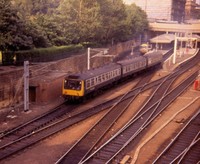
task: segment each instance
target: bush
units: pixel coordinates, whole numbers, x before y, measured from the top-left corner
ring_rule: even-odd
[[[22,65],[24,61],[29,60],[27,61],[34,62],[45,62],[57,60],[69,57],[75,55],[84,50],[84,48],[82,45],[78,44],[79,45],[72,45],[56,47],[56,46],[48,48],[41,48],[30,50],[12,52],[8,52],[4,55],[7,61],[9,58],[9,62],[5,62],[10,64],[10,63],[18,65]]]

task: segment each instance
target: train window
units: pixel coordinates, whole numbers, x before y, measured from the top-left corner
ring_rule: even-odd
[[[132,70],[132,66],[130,64],[129,69],[130,72]]]
[[[117,75],[117,71],[115,69],[115,73],[114,71],[115,74],[115,78]]]
[[[98,79],[99,78],[95,77],[95,84],[96,84],[100,83],[98,81]]]
[[[113,70],[112,75],[112,77],[115,77],[114,72]]]
[[[113,72],[111,70],[110,75],[111,79],[113,76]]]
[[[66,82],[65,85],[65,89],[76,90],[81,90],[81,86],[82,82],[77,80],[66,80],[68,81],[64,81]]]
[[[129,66],[131,67],[131,72],[133,69],[133,65]]]
[[[86,83],[86,88],[89,88],[90,86],[90,80],[87,80]]]
[[[101,83],[101,76],[98,76],[98,82]]]
[[[109,79],[111,79],[111,72],[109,72],[108,75],[109,75]]]
[[[120,75],[119,74],[119,70],[116,70],[116,76]]]
[[[91,81],[91,86],[94,86],[94,78],[92,78]]]
[[[102,75],[102,80],[105,81],[105,74]]]
[[[108,73],[106,73],[105,75],[106,81],[108,78]]]
[[[110,78],[112,78],[112,72],[110,72]]]
[[[135,64],[133,64],[133,71],[135,68]]]

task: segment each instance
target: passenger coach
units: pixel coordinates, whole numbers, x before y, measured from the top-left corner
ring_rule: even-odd
[[[66,99],[76,99],[84,96],[90,93],[106,86],[107,85],[117,81],[121,78],[121,66],[117,64],[113,63],[96,69],[87,71],[82,73],[75,74],[67,76],[64,80],[63,89],[63,94]]]
[[[103,89],[106,86],[111,85],[116,82],[117,82],[121,79],[137,73],[141,71],[146,70],[157,65],[162,63],[162,53],[160,52],[152,52],[142,56],[136,57],[129,59],[128,59],[107,65],[91,70],[82,73],[72,74],[64,78],[63,85],[62,93],[64,98],[68,100],[74,100],[82,98],[85,96],[89,95],[90,93],[98,91],[99,89]]]
[[[125,60],[117,62],[119,64],[122,66],[122,77],[130,76],[131,75],[135,73],[145,69],[147,64],[147,62],[146,58],[145,58],[141,56],[142,57],[137,57],[130,59]]]

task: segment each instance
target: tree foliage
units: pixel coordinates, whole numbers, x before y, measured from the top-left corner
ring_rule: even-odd
[[[125,5],[122,0],[14,0],[0,0],[0,49],[3,50],[9,49],[10,50],[21,50],[42,47],[57,46],[87,42],[105,44],[127,40],[143,32],[148,27],[146,15],[141,9],[134,5],[128,6]]]
[[[143,10],[135,5],[136,4],[131,4],[133,5],[126,6],[126,14],[127,12],[126,23],[127,31],[126,31],[129,36],[131,35],[131,34],[135,36],[142,33],[146,30],[148,29],[148,25],[147,16],[145,12],[143,12]]]
[[[1,9],[0,16],[0,45],[1,49],[5,50],[9,50],[7,49],[14,51],[20,49],[30,49],[32,45],[32,39],[29,37],[27,28],[26,23],[26,22],[19,18],[19,17],[17,14],[17,10],[13,7],[11,5],[11,1],[9,0],[6,1],[2,0],[0,2],[0,11]]]

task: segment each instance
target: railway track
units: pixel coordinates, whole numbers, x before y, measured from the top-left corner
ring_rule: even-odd
[[[80,162],[83,163],[101,163],[118,162],[122,159],[124,155],[122,152],[125,147],[132,142],[133,142],[137,143],[140,138],[140,134],[142,133],[144,129],[148,127],[155,118],[173,101],[188,87],[197,75],[197,73],[196,73],[192,75],[192,76],[185,80],[185,82],[180,84],[180,85],[165,95],[153,105],[149,108],[144,111],[143,110],[138,114],[131,120],[109,140],[103,145],[84,160]]]
[[[19,126],[0,133],[0,147],[7,144],[7,143],[11,142],[31,133],[40,129],[44,127],[53,122],[55,122],[62,117],[67,114],[71,115],[75,115],[72,113],[73,114],[69,113],[72,111],[76,111],[77,110],[77,106],[73,105],[75,106],[69,105],[71,106],[60,105],[52,111],[51,111],[29,121]],[[171,52],[170,50],[169,52]],[[106,103],[108,103],[107,101]]]
[[[92,116],[97,113],[105,109],[110,107],[115,103],[121,99],[121,95],[119,97],[89,109],[82,113],[76,113],[76,111],[73,115],[71,112],[69,117],[69,115],[65,115],[64,117],[57,117],[60,115],[64,115],[62,114],[66,112],[66,109],[61,112],[60,114],[55,114],[58,116],[47,116],[50,118],[52,117],[52,119],[48,119],[44,114],[44,117],[39,118],[35,119],[24,125],[22,125],[14,130],[14,129],[3,134],[1,134],[1,144],[0,149],[1,153],[0,155],[0,159],[2,159],[9,156],[14,153],[27,147],[41,140],[74,124],[84,120],[85,119]],[[164,78],[163,78],[156,81],[137,87],[130,92],[130,93],[125,96],[124,95],[123,101],[125,101],[131,97],[135,95],[140,91],[144,91],[154,87],[158,85],[162,82]],[[70,110],[76,110],[76,106],[72,106],[67,109]],[[39,121],[37,120],[41,120],[39,122],[35,122],[34,120]],[[60,118],[57,120],[53,119],[55,118]],[[10,141],[13,140],[14,138],[14,141]],[[173,78],[173,76],[170,77]]]
[[[29,121],[16,127],[12,129],[7,130],[0,134],[0,147],[9,143],[9,142],[13,142],[13,140],[16,140],[22,137],[30,134],[37,130],[41,129],[47,125],[53,122],[57,122],[55,121],[58,120],[70,113],[70,111],[73,111],[76,107],[75,105],[71,105],[67,106],[63,104],[60,105],[53,110],[44,114]]]
[[[52,114],[51,112],[47,114],[32,120],[16,128],[6,132],[1,135],[1,144],[0,149],[1,153],[0,155],[0,159],[3,159],[31,145],[36,143],[41,140],[54,134],[64,129],[88,118],[89,117],[93,116],[93,115],[102,111],[110,107],[122,97],[120,96],[91,108],[85,109],[84,112],[76,112],[76,106],[71,106],[58,107],[63,109],[57,113],[56,114],[56,109]],[[130,91],[130,92],[129,96],[125,97],[123,101],[136,94],[141,88],[140,84],[137,84],[140,86]],[[145,90],[155,86],[159,84],[161,80],[158,80],[146,86]],[[68,109],[73,112],[68,112],[68,114],[65,114],[67,109]]]
[[[53,111],[43,115],[28,122],[15,128],[0,134],[1,143],[0,141],[0,149],[5,151],[6,147],[10,147],[9,146],[20,142],[26,138],[28,138],[43,130],[49,128],[52,124],[53,126],[58,122],[62,122],[58,120],[65,120],[69,117],[74,116],[75,118],[77,113],[77,118],[80,114],[81,113],[73,112],[69,112],[72,111],[76,111],[77,105],[71,105],[67,107],[65,106],[60,106]],[[117,100],[120,96],[112,100],[106,102],[95,107],[98,110],[94,110],[94,108],[88,109],[87,108],[88,111],[93,110],[95,111],[90,114],[91,117],[92,113],[96,113],[100,111],[99,108],[103,108],[100,106],[104,106],[104,108],[108,108],[113,102],[113,101],[117,101]],[[139,87],[132,91],[131,91],[129,96],[133,95],[141,88]],[[4,153],[8,155],[5,156],[7,156],[17,151],[18,151],[16,147],[15,150],[14,150],[9,153]],[[155,85],[157,83],[151,84],[146,87],[146,89]],[[76,123],[83,120],[84,119],[78,119]],[[27,146],[20,146],[23,148],[17,148],[20,150],[25,147]],[[83,116],[83,118],[87,119],[87,116]],[[30,145],[34,143],[34,142],[30,142],[29,146]],[[39,137],[40,139],[45,138],[43,137]],[[35,142],[36,142],[40,140],[36,139]],[[2,158],[6,157],[3,155],[2,154]],[[71,123],[70,123],[66,125],[71,125]],[[156,82],[159,83],[159,80]]]
[[[97,144],[101,137],[103,137],[105,133],[105,129],[101,134],[102,129],[98,127],[105,127],[106,120],[102,123],[100,122],[95,126],[90,129],[88,133],[85,134],[83,138],[82,138],[56,162],[59,163],[64,163],[68,162],[73,163],[108,163],[112,161],[127,145],[130,142],[159,115],[162,111],[182,93],[194,80],[198,74],[198,71],[193,74],[177,87],[170,90],[171,83],[167,81],[169,86],[166,90],[160,92],[161,96],[162,98],[148,108],[148,105],[144,105],[149,109],[141,114],[141,110],[133,119],[112,138],[113,143],[110,142],[110,140],[103,145],[97,150],[92,153],[92,148],[96,147]],[[130,129],[131,133],[125,134],[123,133],[125,129],[129,128],[136,120],[139,122],[140,126],[137,125],[136,128]],[[183,70],[185,71],[192,66],[186,64]],[[180,73],[178,70],[177,76],[183,73],[180,68]],[[151,98],[152,102],[148,104],[152,104],[153,100],[155,101],[158,98]],[[118,139],[115,143],[115,136],[119,137],[119,141]],[[106,115],[111,121],[112,116]],[[87,145],[93,141],[93,144],[89,146]],[[98,135],[97,133],[96,136],[94,131],[98,131]],[[120,110],[125,110],[127,106],[125,107]],[[161,88],[165,88],[163,84]],[[131,99],[128,104],[133,101]],[[94,142],[93,138],[97,138]],[[124,143],[120,145],[120,142],[124,142]],[[117,160],[118,163],[121,160]],[[173,78],[172,80],[171,84],[173,82]],[[106,133],[108,130],[106,128]],[[163,94],[163,98],[161,95]],[[109,145],[107,148],[107,144]],[[146,119],[143,118],[146,117]]]
[[[128,98],[126,98],[129,94],[130,92],[127,93],[120,98],[104,115],[95,125],[90,128],[88,132],[86,132],[84,136],[72,146],[70,150],[65,153],[57,162],[58,163],[79,163],[87,154],[99,141],[112,126],[122,114],[128,107],[130,103],[134,100],[151,78],[153,74],[150,74],[142,80],[140,82],[138,85],[143,85],[137,92],[136,94]]]
[[[182,129],[171,141],[166,147],[154,161],[153,163],[160,163],[164,164],[173,163],[198,163],[200,160],[200,134],[200,107],[199,110],[188,122]]]

